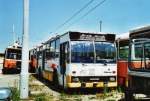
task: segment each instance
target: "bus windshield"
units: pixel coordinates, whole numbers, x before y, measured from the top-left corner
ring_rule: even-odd
[[[110,63],[115,62],[116,55],[116,51],[115,47],[113,43],[105,42],[95,42],[95,46],[96,56],[96,63],[104,63],[102,62]]]
[[[134,48],[135,51],[131,53],[131,61],[129,65],[131,65],[128,67],[132,67],[130,68],[137,70],[142,70],[142,71],[146,70],[150,70],[150,42],[143,42],[145,43],[141,42],[143,43],[135,43],[131,44],[135,47],[131,47]],[[132,48],[131,50],[133,50]]]
[[[6,58],[8,59],[12,59],[21,60],[21,50],[18,50],[8,49],[6,53]]]
[[[84,41],[72,41],[71,44],[71,62],[76,63],[96,63],[94,62],[99,63],[105,63],[103,62],[110,63],[115,62],[116,55],[114,54],[116,54],[114,44],[112,43],[104,42],[100,42]]]
[[[71,62],[80,63],[78,62],[87,63],[94,63],[94,50],[93,43],[88,41],[72,41],[71,44],[71,50],[72,54],[71,52],[72,55]]]

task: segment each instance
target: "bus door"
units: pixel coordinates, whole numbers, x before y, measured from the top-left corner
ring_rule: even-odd
[[[64,88],[65,81],[64,78],[65,80],[64,76],[65,78],[66,66],[69,60],[69,54],[68,56],[69,48],[68,42],[64,42],[66,43],[62,43],[60,46],[60,72],[62,76],[62,80],[63,82],[62,81],[63,85]]]
[[[37,61],[38,59],[37,63],[37,65],[38,63],[36,72],[39,76],[40,77],[41,77],[43,65],[43,52],[41,51],[40,50],[37,54]]]

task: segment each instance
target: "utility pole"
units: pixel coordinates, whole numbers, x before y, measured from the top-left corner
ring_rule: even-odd
[[[13,27],[12,31],[13,30],[12,34],[13,32],[13,42],[14,40],[13,44],[15,44],[16,38],[15,40],[16,36],[15,29],[14,23],[12,27]]]
[[[21,67],[20,82],[20,98],[23,99],[28,99],[28,82],[29,76],[28,72],[29,60],[29,56],[28,41],[29,25],[29,0],[23,0],[24,2],[24,11],[23,15],[24,13],[23,22],[23,33],[22,44],[23,42],[22,47],[22,62]]]
[[[101,29],[99,29],[101,33],[102,29],[102,21],[100,21],[99,24],[100,24],[99,28]]]

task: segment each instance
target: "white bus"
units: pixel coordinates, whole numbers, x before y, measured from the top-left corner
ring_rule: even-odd
[[[128,89],[126,91],[126,101],[132,101],[134,100],[134,96],[132,95],[139,94],[139,93],[142,94],[150,95],[150,26],[146,26],[141,28],[140,28],[130,31],[130,38],[129,53],[128,70],[129,81],[128,82]]]
[[[54,37],[42,44],[42,49],[37,49],[37,53],[38,53],[37,57],[38,65],[37,70],[40,75],[46,79],[53,82],[55,85],[59,85],[63,87],[64,88],[95,88],[107,86],[108,87],[117,87],[117,73],[116,56],[115,35],[115,34],[90,33],[80,32],[74,32],[70,31],[62,35]]]

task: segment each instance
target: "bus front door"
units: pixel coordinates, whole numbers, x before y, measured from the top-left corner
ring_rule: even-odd
[[[68,44],[66,41],[64,44],[63,42],[60,46],[60,68],[61,66],[60,72],[62,76],[62,82],[64,88],[65,82],[65,76],[66,68],[68,57]]]

